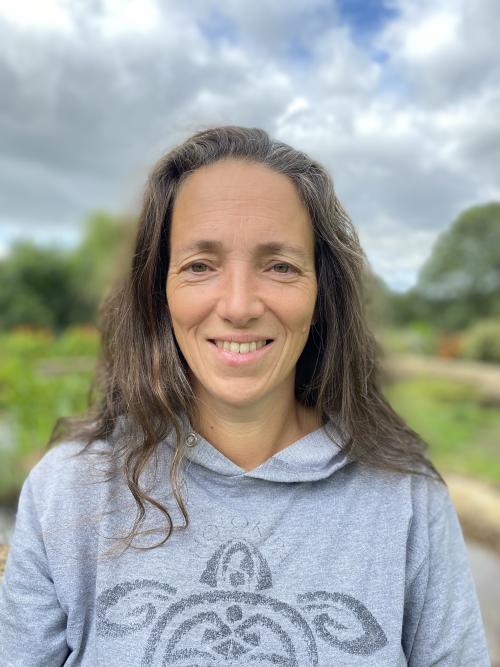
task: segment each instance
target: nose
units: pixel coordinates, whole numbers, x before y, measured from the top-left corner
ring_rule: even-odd
[[[264,313],[265,306],[259,293],[253,270],[246,262],[236,262],[225,269],[225,274],[220,283],[220,291],[217,304],[217,313],[223,319],[230,321],[236,326],[243,326],[250,320],[260,317]]]

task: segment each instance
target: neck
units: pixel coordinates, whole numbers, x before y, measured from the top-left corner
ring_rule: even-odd
[[[292,396],[275,397],[264,406],[260,403],[242,408],[238,406],[216,403],[205,395],[198,395],[197,414],[192,417],[191,424],[198,433],[235,464],[247,471],[252,470],[292,443],[320,427],[323,423],[315,408],[307,408],[297,402],[292,391]]]

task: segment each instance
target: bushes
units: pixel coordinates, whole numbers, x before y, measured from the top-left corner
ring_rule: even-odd
[[[0,335],[0,504],[8,504],[13,502],[24,478],[39,457],[42,448],[46,442],[58,417],[82,413],[86,408],[88,391],[99,342],[97,331],[92,327],[71,327],[60,336],[56,337],[50,331],[24,327]]]
[[[487,363],[500,363],[500,318],[489,318],[481,320],[465,331],[452,333],[438,332],[424,322],[415,322],[403,328],[393,328],[377,331],[377,338],[388,353],[397,354],[418,354],[442,357],[440,358],[471,360]]]
[[[431,326],[424,322],[420,321],[409,323],[405,328],[390,328],[377,331],[377,338],[382,346],[390,353],[399,354],[415,354],[432,355],[436,352],[437,342],[436,334]]]
[[[495,363],[500,363],[500,318],[483,319],[474,325],[464,334],[462,348],[462,357],[484,362]]]

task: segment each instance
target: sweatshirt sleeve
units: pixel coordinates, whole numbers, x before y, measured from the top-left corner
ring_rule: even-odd
[[[19,498],[16,522],[8,556],[4,577],[0,591],[0,665],[7,667],[56,667],[64,664],[69,651],[66,641],[66,615],[59,603],[47,558],[41,526],[34,499],[29,475],[23,485]]]
[[[444,500],[429,524],[429,536],[428,553],[419,567],[407,591],[403,637],[403,647],[410,667],[428,667],[432,665],[455,667],[490,667],[491,663],[488,654],[482,618],[462,532],[454,506],[446,489]]]

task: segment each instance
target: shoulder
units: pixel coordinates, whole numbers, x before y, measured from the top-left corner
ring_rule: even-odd
[[[359,462],[355,462],[346,467],[346,474],[353,479],[359,487],[361,492],[371,496],[384,496],[388,502],[393,498],[399,503],[403,502],[417,512],[426,515],[430,518],[441,510],[450,500],[448,488],[442,481],[423,470],[419,472],[406,473],[376,468]]]
[[[423,558],[428,551],[432,526],[439,520],[455,521],[456,514],[447,486],[439,479],[426,474],[404,473],[383,470],[359,463],[352,463],[344,469],[344,474],[347,479],[347,486],[352,488],[353,496],[360,500],[357,504],[361,511],[373,516],[374,512],[396,531],[405,531],[407,535],[407,549],[414,552],[416,559]]]
[[[111,447],[104,441],[96,441],[86,448],[84,443],[79,441],[64,441],[55,445],[44,454],[31,470],[23,485],[24,494],[30,493],[41,520],[45,514],[55,512],[62,507],[69,513],[80,510],[82,506],[90,506],[98,493],[99,483],[111,472],[110,459]]]
[[[71,440],[57,443],[44,453],[33,467],[28,476],[33,484],[43,484],[47,479],[52,478],[64,479],[65,475],[78,476],[85,470],[92,468],[95,461],[106,459],[111,451],[110,445],[105,441],[94,441],[87,447],[84,442]]]

